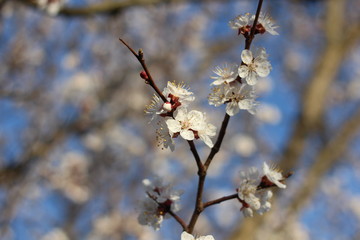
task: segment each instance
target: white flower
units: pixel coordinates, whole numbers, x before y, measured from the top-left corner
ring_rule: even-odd
[[[194,131],[198,131],[198,130],[202,129],[203,121],[202,123],[203,118],[203,114],[201,112],[194,110],[193,110],[189,112],[188,113],[186,108],[178,108],[176,112],[174,118],[176,119],[168,119],[166,122],[170,132],[170,134],[174,134],[179,133],[186,140],[194,140],[195,138]]]
[[[236,18],[229,22],[229,26],[233,29],[237,29],[238,30],[238,34],[242,34],[246,36],[246,35],[250,33],[253,23],[255,19],[255,14],[250,17],[249,13],[246,14],[237,16]],[[259,33],[264,34],[262,33],[268,32],[273,35],[278,35],[278,33],[274,30],[279,26],[275,26],[273,21],[271,17],[267,14],[260,13],[256,27],[256,29],[255,33]]]
[[[258,171],[254,166],[247,171],[241,171],[240,173],[241,179],[240,186],[237,190],[239,199],[240,199],[244,202],[243,205],[244,209],[249,207],[256,210],[260,208],[261,205],[260,200],[256,195],[257,187],[260,183],[260,176]]]
[[[241,65],[238,69],[238,73],[241,78],[245,78],[245,81],[250,85],[254,85],[256,84],[259,77],[265,77],[269,75],[271,69],[271,65],[267,59],[266,51],[263,48],[258,50],[256,54],[255,53],[256,57],[254,59],[252,52],[249,50],[243,50],[241,56],[242,62],[243,60],[244,65]]]
[[[163,220],[163,215],[159,214],[158,209],[158,204],[153,200],[149,198],[147,198],[141,202],[142,211],[138,217],[138,222],[142,225],[147,225],[152,227],[156,230],[159,230],[161,224]]]
[[[255,92],[253,87],[249,85],[245,84],[241,84],[241,85],[238,84],[233,87],[229,88],[226,93],[225,100],[227,103],[226,109],[226,113],[230,115],[231,116],[233,116],[238,113],[240,109],[245,110],[252,114],[255,114],[256,107],[258,104],[255,100]]]
[[[181,240],[215,240],[213,236],[212,235],[202,236],[196,237],[196,238],[192,235],[184,231],[181,235]]]
[[[261,26],[257,26],[257,30],[261,33],[264,33],[263,29],[264,30],[272,35],[280,35],[274,30],[279,27],[277,26],[275,26],[273,21],[271,17],[267,14],[265,14],[261,12],[258,19],[258,25],[261,24]],[[250,20],[250,21],[254,21],[255,17],[255,15],[253,15]]]
[[[171,111],[171,105],[169,102],[165,103],[163,101],[161,98],[154,94],[152,100],[150,104],[146,106],[145,113],[151,116],[150,122],[154,120],[155,119],[159,120],[158,117],[163,117],[167,116],[167,113]],[[168,104],[170,104],[170,110],[168,105]]]
[[[168,97],[170,104],[175,104],[175,108],[181,105],[182,106],[186,106],[191,102],[195,100],[195,98],[193,95],[193,93],[188,90],[188,86],[187,88],[183,83],[177,84],[175,82],[171,82],[169,81],[167,85],[168,86],[164,88],[163,94],[167,99]]]
[[[273,167],[274,168],[270,168],[264,161],[263,166],[263,173],[266,177],[267,179],[265,180],[272,182],[270,183],[274,184],[280,188],[286,188],[286,185],[281,181],[285,180],[285,179],[280,170]]]
[[[232,29],[236,29],[238,30],[238,34],[245,34],[250,32],[251,28],[250,15],[248,12],[247,14],[238,16],[234,19],[230,21],[229,20],[229,25]]]
[[[199,138],[204,141],[204,143],[210,147],[214,146],[210,138],[211,137],[216,135],[216,127],[211,124],[206,122],[206,118],[203,113],[196,110],[189,111],[188,113],[186,108],[178,108],[175,112],[174,119],[165,120],[171,136],[176,137],[180,134],[180,136],[186,140],[190,141]]]
[[[212,88],[212,92],[209,95],[208,100],[210,105],[214,105],[216,107],[220,106],[225,103],[227,99],[226,98],[226,94],[229,89],[229,85],[221,85],[220,87],[216,87]]]
[[[211,85],[216,85],[227,84],[235,80],[238,76],[238,66],[235,64],[230,64],[232,65],[225,64],[222,68],[218,66],[215,68],[214,73],[218,76],[210,77],[215,80]]]

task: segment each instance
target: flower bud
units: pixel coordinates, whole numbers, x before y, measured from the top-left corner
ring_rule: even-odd
[[[146,72],[145,71],[141,71],[140,73],[140,77],[145,80],[148,80],[148,76]]]
[[[172,106],[170,102],[165,102],[167,103],[164,103],[162,107],[165,111],[170,112],[172,110]]]

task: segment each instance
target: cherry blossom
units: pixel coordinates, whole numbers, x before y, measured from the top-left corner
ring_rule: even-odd
[[[234,84],[225,85],[218,87],[213,88],[210,94],[208,99],[210,105],[213,105],[217,107],[223,104],[227,103],[226,109],[226,113],[231,116],[233,116],[239,112],[239,110],[247,110],[250,114],[255,114],[256,108],[258,104],[255,100],[255,92],[253,87],[249,85],[245,84],[233,83]]]
[[[204,114],[196,110],[191,110],[193,111],[188,112],[186,108],[178,108],[175,114],[174,119],[170,119],[166,120],[166,123],[170,133],[173,137],[177,137],[179,135],[186,140],[190,141],[199,138],[204,141],[207,146],[212,147],[213,145],[210,137],[215,136],[216,132],[216,127],[211,124],[207,123]]]
[[[210,77],[215,80],[211,85],[216,85],[227,84],[235,80],[238,76],[238,65],[234,64],[229,64],[231,65],[226,64],[222,67],[217,66],[214,71],[214,72],[217,76]]]
[[[234,29],[238,30],[238,34],[246,35],[246,34],[250,33],[251,29],[251,24],[252,24],[250,20],[250,14],[248,13],[244,15],[239,15],[235,18],[229,22],[229,26],[233,29]]]
[[[269,167],[264,161],[263,166],[264,182],[271,182],[267,184],[273,184],[280,188],[286,188],[286,185],[281,181],[285,180],[285,179],[280,170],[274,167]]]
[[[238,73],[241,78],[244,78],[248,85],[255,85],[257,82],[259,77],[265,77],[269,75],[271,69],[271,65],[267,59],[267,55],[265,49],[261,48],[256,52],[255,57],[254,59],[253,54],[250,50],[243,50],[241,56],[241,58],[244,64],[239,67],[238,69]]]
[[[279,27],[277,26],[275,26],[273,21],[271,17],[267,14],[265,14],[261,12],[258,19],[257,28],[258,32],[261,33],[267,32],[271,34],[272,35],[280,35],[274,30]],[[255,15],[253,15],[250,20],[251,21],[253,21],[255,19]]]
[[[189,89],[186,85],[182,83],[178,84],[174,82],[169,81],[163,91],[163,94],[169,101],[173,106],[173,108],[175,108],[181,105],[182,106],[186,106],[191,102],[195,100],[195,96],[193,96],[193,93],[189,91]]]

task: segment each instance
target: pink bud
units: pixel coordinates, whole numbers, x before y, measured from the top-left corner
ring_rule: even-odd
[[[145,71],[141,71],[140,73],[140,77],[145,80],[148,80],[148,76],[146,72]]]

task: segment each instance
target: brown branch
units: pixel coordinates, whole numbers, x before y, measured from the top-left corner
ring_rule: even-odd
[[[206,208],[216,204],[219,204],[225,201],[227,201],[233,199],[238,198],[238,194],[231,194],[233,195],[226,196],[210,201],[207,202],[203,204],[203,207]]]
[[[189,230],[189,233],[192,233],[197,220],[199,216],[204,209],[204,206],[202,201],[202,197],[207,171],[213,159],[216,154],[220,149],[223,140],[225,135],[226,131],[230,118],[230,116],[226,113],[216,142],[214,146],[211,150],[207,159],[204,165],[205,169],[202,173],[200,170],[198,174],[199,178],[198,183],[198,187],[195,206],[190,222],[188,226]],[[251,31],[250,35],[246,38],[246,42],[245,49],[250,49],[251,44],[254,37],[257,21],[259,17],[261,10],[263,0],[259,0],[255,18]]]
[[[146,73],[148,78],[146,81],[155,91],[161,98],[164,102],[167,102],[167,100],[155,83],[150,73],[143,57],[143,51],[140,49],[137,54],[123,39],[119,39],[133,54],[137,59],[143,68]]]
[[[186,2],[191,2],[200,3],[204,0],[194,0],[190,1],[182,0],[129,0],[119,1],[113,0],[115,1],[103,1],[96,3],[89,4],[85,6],[79,7],[75,7],[65,6],[59,11],[58,15],[66,17],[92,17],[96,15],[110,15],[117,14],[130,7],[143,6],[162,4],[171,4],[173,3],[178,4]],[[34,0],[16,0],[30,7],[34,8],[38,8],[38,6]]]
[[[184,231],[188,231],[188,228],[185,222],[185,221],[172,211],[171,210],[167,212],[181,225]]]

